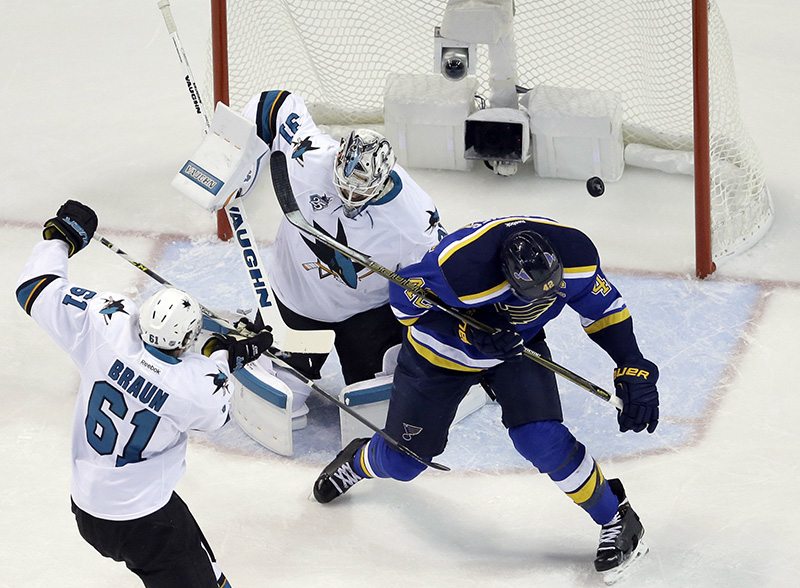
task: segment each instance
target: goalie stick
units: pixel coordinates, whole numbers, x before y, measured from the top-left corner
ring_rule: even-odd
[[[379,435],[396,450],[429,467],[442,471],[450,471],[449,467],[423,458],[377,427],[354,410],[317,385],[314,381],[301,373],[278,356],[279,350],[270,348],[265,354],[278,366],[289,372],[296,378],[329,401]],[[200,303],[201,311],[203,315],[203,328],[209,331],[227,334],[234,332],[246,336],[251,336],[257,334],[243,325],[237,325],[222,317]],[[92,238],[156,281],[165,286],[174,287],[170,282],[142,263],[132,258],[124,251],[107,239],[96,233]]]
[[[399,285],[408,291],[453,317],[468,324],[472,327],[488,333],[494,333],[496,329],[450,307],[429,291],[422,289],[418,285],[376,262],[367,255],[340,243],[328,235],[312,226],[303,216],[298,206],[290,183],[285,153],[276,151],[271,154],[270,167],[273,185],[280,206],[288,221],[302,231],[314,237],[350,259],[361,264],[374,272]],[[623,407],[622,400],[570,370],[546,358],[526,347],[523,352],[524,356],[602,399],[621,411]]]
[[[275,303],[275,296],[267,278],[265,268],[251,229],[243,206],[235,190],[228,198],[223,208],[237,245],[240,249],[249,285],[256,304],[256,322],[272,326],[276,346],[282,350],[291,353],[328,354],[332,349],[335,336],[333,330],[303,331],[292,329],[285,324]],[[184,69],[184,79],[197,114],[202,116],[205,134],[209,132],[211,122],[197,86],[177,31],[177,26],[171,12],[169,0],[160,0],[157,5],[161,12],[170,37],[173,42],[180,62]]]

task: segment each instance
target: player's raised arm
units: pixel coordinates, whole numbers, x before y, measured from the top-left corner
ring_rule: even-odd
[[[16,290],[16,295],[19,305],[67,352],[75,347],[89,317],[86,311],[90,303],[96,296],[96,291],[69,283],[67,276],[67,260],[85,247],[91,240],[97,226],[97,216],[91,208],[74,200],[67,200],[58,210],[55,216],[44,222],[43,240],[35,246],[19,278]]]

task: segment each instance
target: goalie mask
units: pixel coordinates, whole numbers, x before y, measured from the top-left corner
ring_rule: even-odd
[[[202,313],[198,302],[184,292],[175,288],[168,287],[159,291],[144,302],[140,309],[139,318],[140,336],[144,342],[162,350],[185,350],[193,344],[199,335],[202,325]]]
[[[517,297],[530,302],[551,295],[557,290],[561,283],[563,275],[563,268],[558,256],[548,241],[544,237],[533,231],[527,230],[521,230],[510,235],[506,238],[501,247],[501,261],[502,271],[512,290]]]
[[[391,146],[384,136],[374,131],[366,129],[358,129],[351,132],[349,136],[341,140],[335,163],[334,182],[338,189],[338,194],[344,205],[345,215],[349,218],[354,218],[364,206],[382,194],[387,185],[390,173],[395,163],[396,159]]]

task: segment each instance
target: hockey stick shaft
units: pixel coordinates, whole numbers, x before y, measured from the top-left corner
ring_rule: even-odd
[[[300,331],[289,328],[283,320],[275,304],[275,296],[267,278],[266,271],[241,201],[232,194],[224,209],[229,225],[233,231],[236,243],[240,249],[248,282],[256,304],[256,311],[263,324],[272,326],[276,344],[285,351],[299,353],[329,353],[332,348],[335,336],[333,331]],[[208,132],[211,124],[180,39],[175,21],[171,11],[169,0],[160,0],[158,4],[170,37],[174,44],[180,61],[184,70],[184,78],[197,113],[203,118],[204,132]]]
[[[448,467],[438,463],[424,459],[383,431],[348,406],[320,387],[312,380],[287,363],[276,354],[278,350],[270,349],[267,354],[275,364],[289,372],[296,378],[376,433],[383,437],[387,443],[399,451],[427,466],[442,471],[450,471]],[[204,328],[211,331],[228,333],[235,332],[247,336],[256,334],[243,326],[237,326],[200,303],[200,307],[204,317]],[[96,234],[92,238],[159,283],[165,286],[174,287],[171,283],[146,265],[130,257],[127,253],[103,236]],[[208,321],[214,323],[217,328],[209,328]]]
[[[165,286],[172,287],[176,287],[149,267],[129,256],[126,252],[104,237],[95,233],[93,239],[98,242],[159,283]],[[223,331],[236,332],[247,336],[256,334],[245,327],[240,327],[235,325],[226,319],[220,316],[201,304],[200,306],[204,318],[213,321],[219,328],[208,328],[207,320],[204,320],[204,328],[211,331],[220,331],[220,327]]]
[[[308,386],[313,390],[379,435],[391,446],[402,453],[429,467],[442,471],[450,471],[450,467],[423,458],[395,439],[387,433],[376,426],[353,409],[317,385],[314,381],[293,368],[279,357],[269,354],[277,365],[289,371],[294,376]]]
[[[169,0],[160,0],[157,5],[161,12],[167,28],[170,37],[175,47],[180,62],[184,69],[184,79],[197,114],[203,117],[204,123],[204,129],[207,130],[210,125],[210,120],[193,75],[177,31],[177,27],[172,14]]]
[[[302,231],[314,237],[347,257],[402,287],[419,298],[451,316],[479,330],[493,334],[496,329],[448,306],[432,293],[376,262],[367,255],[340,243],[323,232],[310,225],[299,210],[290,182],[285,154],[281,152],[272,152],[270,163],[273,186],[281,208],[289,222]],[[623,407],[622,400],[581,376],[526,347],[523,352],[524,356],[611,404],[620,411]]]

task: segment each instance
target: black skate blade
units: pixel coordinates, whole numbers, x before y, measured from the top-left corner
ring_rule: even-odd
[[[649,552],[649,548],[646,543],[640,540],[636,550],[627,560],[620,565],[606,572],[602,572],[604,583],[609,586],[628,576],[631,568]]]

